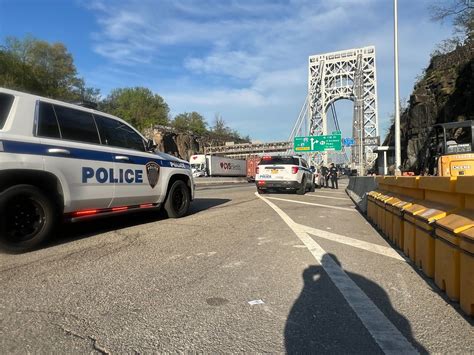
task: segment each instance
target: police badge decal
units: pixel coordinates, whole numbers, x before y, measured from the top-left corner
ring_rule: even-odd
[[[155,162],[148,162],[146,165],[146,171],[149,184],[153,189],[157,184],[159,177],[160,166]]]

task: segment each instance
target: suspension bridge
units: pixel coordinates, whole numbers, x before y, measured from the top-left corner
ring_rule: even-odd
[[[371,167],[377,157],[374,149],[379,136],[377,105],[376,52],[374,46],[365,47],[310,56],[308,62],[308,92],[287,141],[282,142],[247,144],[213,147],[207,149],[206,154],[218,154],[233,157],[245,157],[246,155],[267,153],[276,154],[281,153],[294,154],[293,143],[295,137],[320,136],[329,134],[328,128],[331,124],[337,131],[342,131],[335,105],[338,100],[349,100],[353,102],[352,137],[355,144],[351,147],[343,147],[342,151],[308,152],[307,157],[312,165],[331,162],[348,164],[362,175]]]

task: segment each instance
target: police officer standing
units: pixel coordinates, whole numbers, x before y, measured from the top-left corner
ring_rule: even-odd
[[[329,172],[329,176],[331,180],[331,188],[334,189],[334,188],[338,189],[338,177],[337,175],[338,171],[333,162],[330,165]]]
[[[321,168],[320,170],[323,182],[322,180],[322,182],[321,186],[322,188],[324,183],[324,187],[328,188],[329,173],[329,169],[324,164],[321,164]]]

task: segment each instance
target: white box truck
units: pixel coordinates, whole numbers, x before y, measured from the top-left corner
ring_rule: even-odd
[[[240,177],[246,177],[246,160],[241,160],[223,157],[208,155],[198,155],[200,154],[191,156],[189,161],[191,166],[194,177],[205,176],[215,177],[217,176]]]

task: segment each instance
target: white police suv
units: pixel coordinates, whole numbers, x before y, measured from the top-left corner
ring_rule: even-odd
[[[313,173],[305,159],[299,156],[264,156],[261,160],[257,168],[256,180],[257,192],[264,193],[270,190],[292,190],[299,194],[303,195],[308,191],[314,191],[315,187]]]
[[[63,220],[72,222],[106,215],[121,214],[133,211],[164,208],[170,218],[182,217],[187,213],[194,194],[194,184],[189,163],[160,152],[154,153],[153,141],[148,141],[137,131],[121,119],[92,109],[6,89],[0,88],[0,245],[11,250],[21,251],[33,248],[51,236],[55,227]]]

